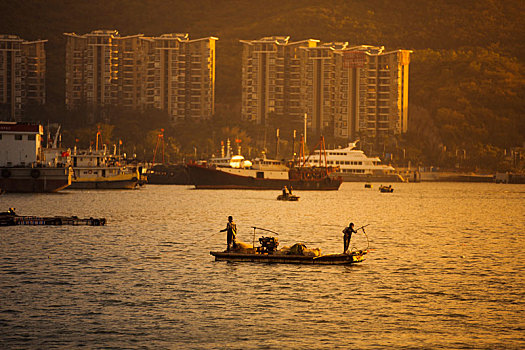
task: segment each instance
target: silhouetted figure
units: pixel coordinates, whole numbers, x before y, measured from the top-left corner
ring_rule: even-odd
[[[352,234],[357,232],[358,231],[354,230],[354,224],[352,223],[350,223],[348,227],[347,227],[342,231],[344,234],[344,252],[346,255],[349,246]]]
[[[232,216],[228,216],[228,222],[226,228],[222,230],[219,231],[222,232],[226,231],[227,233],[227,251],[230,251],[232,247],[235,248],[236,246],[236,234],[237,230],[236,225],[233,221],[233,217]]]
[[[288,190],[286,186],[284,186],[282,190],[282,195],[285,197],[289,196],[288,195]]]

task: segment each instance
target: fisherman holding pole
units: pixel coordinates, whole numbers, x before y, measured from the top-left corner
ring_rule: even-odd
[[[352,223],[350,223],[348,227],[345,227],[342,232],[344,233],[343,242],[344,240],[344,249],[343,254],[348,254],[348,252],[347,252],[350,242],[352,234],[357,232],[358,231],[354,230],[354,224]]]
[[[354,228],[354,224],[352,223],[350,223],[348,227],[344,227],[346,228],[342,231],[344,234],[343,241],[344,239],[344,254],[348,254],[348,252],[347,252],[349,247],[352,234],[357,232],[360,229],[365,229],[363,228],[369,225],[365,225],[361,227],[359,227],[356,231]]]

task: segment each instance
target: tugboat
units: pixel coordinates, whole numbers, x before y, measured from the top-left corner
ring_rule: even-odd
[[[100,132],[98,130],[95,150],[90,149],[77,151],[76,146],[71,157],[71,163],[74,169],[74,175],[70,189],[133,189],[137,187],[141,176],[141,168],[136,166],[128,166],[123,158],[116,154],[116,148],[112,155],[107,152],[106,145],[103,145],[102,150],[98,148],[99,142]]]
[[[42,143],[44,133],[42,125],[25,123],[9,122],[0,122],[0,188],[5,192],[30,192],[56,192],[67,187],[71,184],[72,170],[66,164],[58,162],[54,159],[45,159]]]

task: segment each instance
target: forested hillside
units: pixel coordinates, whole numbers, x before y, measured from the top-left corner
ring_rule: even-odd
[[[76,120],[80,116],[67,114],[63,109],[65,39],[62,32],[86,33],[96,29],[117,29],[123,35],[142,33],[149,35],[187,31],[192,39],[212,35],[218,37],[216,89],[217,119],[203,126],[188,125],[165,131],[171,140],[174,153],[192,153],[196,147],[203,151],[211,148],[223,134],[245,132],[255,139],[259,130],[239,122],[240,84],[240,39],[252,39],[274,35],[290,35],[292,40],[314,38],[323,41],[347,41],[351,44],[383,45],[388,49],[410,49],[414,51],[410,67],[410,96],[409,134],[399,140],[395,148],[403,147],[412,161],[428,165],[455,166],[458,151],[464,155],[461,166],[495,169],[509,167],[503,160],[503,150],[522,145],[525,140],[524,67],[525,2],[518,0],[413,1],[409,0],[340,0],[304,1],[282,0],[231,1],[103,0],[82,1],[74,0],[22,0],[3,2],[0,8],[0,33],[16,34],[27,40],[47,39],[47,84],[48,104],[42,113],[46,120],[56,119],[77,127],[89,127]],[[128,143],[145,149],[155,142],[154,129],[162,125],[162,116],[156,115],[156,123],[143,123],[139,112],[130,127],[115,123],[114,133],[122,135],[135,134],[134,140],[128,136]]]

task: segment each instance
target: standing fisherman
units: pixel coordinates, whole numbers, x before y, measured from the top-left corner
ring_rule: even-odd
[[[227,249],[228,253],[230,251],[232,247],[236,249],[236,234],[237,230],[236,225],[233,221],[233,217],[232,216],[228,216],[228,221],[227,225],[225,229],[218,231],[221,232],[227,231]]]
[[[347,252],[350,242],[352,234],[357,232],[358,231],[354,230],[354,224],[352,223],[350,223],[348,227],[347,227],[342,231],[344,234],[344,254],[347,254]]]

